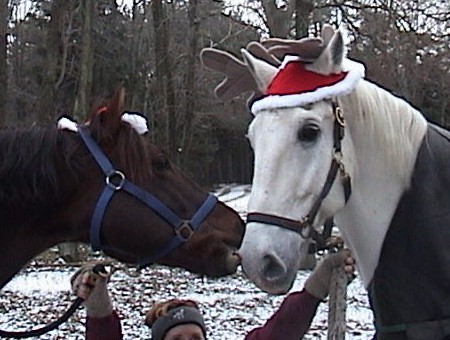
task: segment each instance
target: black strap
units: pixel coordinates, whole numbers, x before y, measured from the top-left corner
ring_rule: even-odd
[[[0,337],[9,338],[14,338],[16,339],[40,336],[59,327],[62,323],[66,322],[71,315],[76,311],[83,301],[83,299],[78,297],[74,301],[70,307],[61,317],[47,325],[43,327],[26,331],[8,331],[0,330]]]
[[[254,222],[275,225],[287,229],[291,230],[298,233],[303,236],[301,233],[304,227],[304,222],[302,221],[295,220],[284,217],[278,216],[262,213],[257,212],[247,213],[247,223]]]

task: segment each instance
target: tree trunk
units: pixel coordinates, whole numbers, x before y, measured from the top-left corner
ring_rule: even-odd
[[[295,0],[295,39],[299,39],[308,35],[309,19],[311,14],[314,9],[314,3],[310,0]]]
[[[65,243],[62,243],[58,245],[59,250],[59,254],[63,260],[67,263],[80,262],[80,261],[82,257],[80,252],[78,248],[78,244],[76,243],[69,242]]]
[[[276,0],[263,0],[262,4],[266,15],[267,21],[266,23],[269,29],[269,33],[271,37],[284,38],[289,37],[292,24],[293,15],[294,11],[294,4],[295,0],[286,1],[284,7],[278,8]]]
[[[94,8],[94,3],[90,0],[82,0],[81,3],[82,22],[81,39],[81,47],[80,68],[77,92],[74,108],[74,116],[79,121],[84,121],[90,110],[90,101],[92,90],[93,68],[92,36],[92,27]]]
[[[155,50],[156,70],[155,70],[157,89],[160,96],[157,100],[158,112],[165,116],[159,117],[164,129],[164,147],[172,158],[176,150],[176,133],[175,96],[173,80],[171,54],[169,50],[169,19],[164,9],[162,0],[156,0],[152,2],[152,8],[155,39]]]
[[[58,80],[62,70],[62,56],[64,56],[65,14],[69,8],[71,2],[66,0],[54,0],[51,9],[51,19],[47,31],[47,38],[45,50],[46,56],[46,64],[43,70],[41,89],[40,107],[37,118],[38,121],[51,121],[56,113],[57,95],[59,85]]]
[[[188,66],[186,71],[185,82],[186,100],[183,121],[183,126],[179,127],[183,130],[182,139],[180,145],[183,152],[183,156],[182,160],[189,156],[192,137],[192,124],[194,117],[196,96],[197,94],[197,84],[195,76],[197,72],[198,47],[199,25],[200,22],[197,15],[198,5],[198,0],[191,0],[188,5],[189,39],[189,48],[187,54],[187,64]]]
[[[8,1],[0,1],[0,84],[1,88],[0,95],[0,125],[4,125],[7,120],[7,101],[8,85],[7,52],[7,34],[9,13],[8,12]]]

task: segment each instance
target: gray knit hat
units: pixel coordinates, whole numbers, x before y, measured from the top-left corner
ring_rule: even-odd
[[[152,331],[152,340],[162,340],[168,331],[172,328],[179,325],[186,324],[197,324],[202,330],[204,336],[206,339],[206,329],[203,317],[201,313],[197,308],[184,306],[180,306],[172,309],[167,312],[167,314],[161,316],[151,325]]]

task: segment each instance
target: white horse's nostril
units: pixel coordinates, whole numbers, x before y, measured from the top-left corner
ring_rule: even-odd
[[[287,271],[286,267],[282,261],[274,254],[267,254],[263,256],[263,267],[262,271],[263,275],[267,281],[278,281],[286,275]]]

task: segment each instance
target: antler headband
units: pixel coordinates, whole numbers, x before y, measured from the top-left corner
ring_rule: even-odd
[[[258,89],[258,85],[262,89],[264,98],[260,98],[252,104],[252,112],[255,113],[265,108],[294,106],[316,101],[335,94],[351,89],[364,74],[364,68],[359,64],[353,62],[351,69],[335,74],[321,74],[308,70],[309,66],[319,60],[325,50],[337,33],[331,26],[325,25],[322,30],[320,38],[309,37],[298,40],[276,39],[268,39],[260,43],[254,42],[249,43],[242,53],[246,56],[245,62],[237,58],[230,53],[212,48],[206,48],[201,53],[201,59],[204,65],[225,74],[225,78],[215,89],[215,94],[219,99],[227,100],[249,91],[261,94]],[[249,55],[271,66],[276,74],[268,88],[265,88],[264,84],[257,84],[253,67],[247,57]]]

